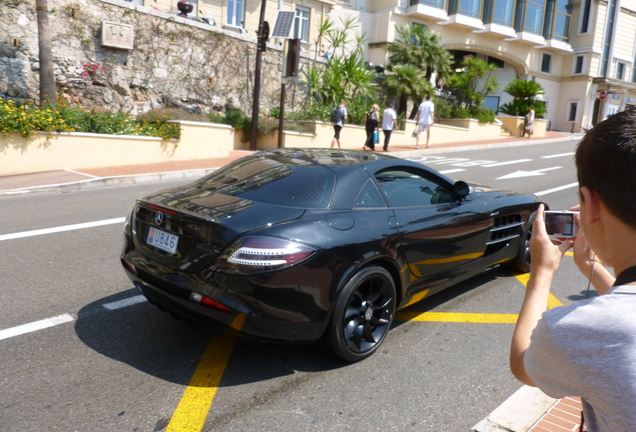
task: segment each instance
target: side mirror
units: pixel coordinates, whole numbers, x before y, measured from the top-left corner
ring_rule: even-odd
[[[464,181],[459,180],[461,181],[458,181],[454,184],[453,189],[454,193],[460,198],[464,198],[465,197],[469,194],[470,190],[470,188],[468,184]]]

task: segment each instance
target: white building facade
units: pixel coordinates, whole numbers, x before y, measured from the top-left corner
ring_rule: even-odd
[[[548,113],[546,117],[552,130],[577,131],[589,127],[613,113],[636,105],[636,0],[347,0],[343,0],[331,12],[332,19],[342,16],[357,16],[368,41],[368,60],[375,64],[384,64],[387,60],[386,45],[395,40],[397,26],[407,24],[425,25],[441,36],[442,46],[457,56],[472,55],[498,65],[497,75],[500,85],[498,93],[487,100],[486,105],[496,111],[499,106],[511,101],[511,97],[502,91],[508,81],[519,77],[534,80],[543,85]]]

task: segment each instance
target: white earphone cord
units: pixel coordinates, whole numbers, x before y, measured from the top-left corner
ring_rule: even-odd
[[[586,299],[589,298],[590,288],[594,275],[594,271],[596,260],[596,254],[593,255],[591,274],[590,279],[589,278],[586,294]]]

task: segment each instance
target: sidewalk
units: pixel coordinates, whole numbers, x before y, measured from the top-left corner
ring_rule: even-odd
[[[0,176],[0,195],[28,193],[40,191],[67,190],[75,190],[121,184],[132,184],[164,180],[199,178],[235,160],[252,153],[251,151],[234,150],[226,157],[119,166],[52,171]],[[553,132],[547,132],[545,137],[535,138],[506,138],[493,141],[476,141],[472,143],[460,142],[435,145],[427,149],[415,150],[414,145],[391,145],[388,154],[398,157],[409,157],[446,152],[532,144],[539,144],[580,138],[582,134],[573,134]]]
[[[113,185],[155,182],[163,180],[194,179],[201,177],[231,162],[253,152],[236,150],[230,152],[229,157],[180,161],[146,164],[41,172],[4,176],[0,176],[0,195],[23,194],[46,191],[66,191],[95,188]],[[556,400],[547,396],[537,389],[524,386],[485,418],[471,428],[473,432],[556,432],[579,431],[581,405],[580,400],[569,398]],[[415,150],[414,144],[409,146],[399,145],[390,146],[390,155],[400,157],[410,157],[457,151],[518,146],[533,144],[543,144],[580,139],[582,134],[547,132],[545,137],[537,138],[506,138],[493,141],[468,143],[464,142],[450,143],[430,147],[432,148]],[[333,149],[322,149],[328,151]]]

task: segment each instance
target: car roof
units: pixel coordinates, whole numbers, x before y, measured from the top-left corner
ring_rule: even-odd
[[[373,161],[392,159],[398,159],[392,156],[365,151],[348,150],[338,149],[311,148],[307,149],[303,148],[283,148],[280,149],[267,150],[252,154],[251,157],[260,157],[275,158],[283,164],[287,158],[287,164],[292,165],[298,164],[303,162],[308,163],[312,163],[328,167],[348,166],[367,163]]]
[[[370,177],[382,170],[389,168],[410,168],[424,171],[446,183],[449,187],[453,185],[453,180],[426,166],[415,161],[411,161],[384,154],[365,151],[334,149],[314,149],[285,148],[262,151],[247,157],[273,159],[284,165],[301,165],[317,167],[332,171],[335,175],[339,186],[337,192],[332,198],[331,208],[345,208],[349,207],[362,186]]]

